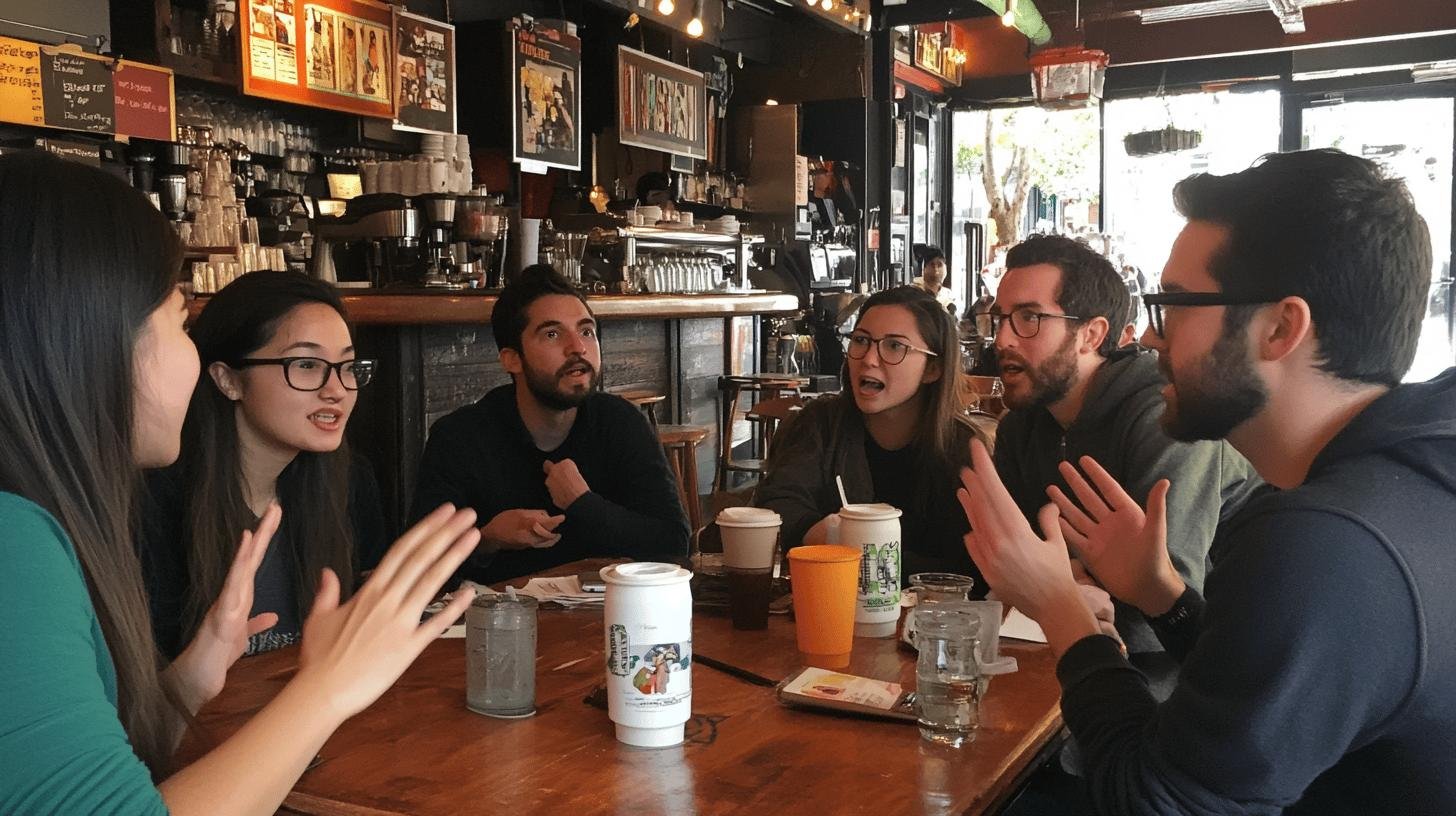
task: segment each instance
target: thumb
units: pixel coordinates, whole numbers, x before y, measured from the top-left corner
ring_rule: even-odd
[[[553,463],[549,460],[544,460],[542,464],[543,473],[548,476],[550,475],[553,467]]]
[[[273,627],[278,621],[278,614],[269,612],[261,614],[249,619],[247,627],[247,635],[251,637]]]
[[[322,613],[326,613],[337,608],[339,604],[340,594],[340,583],[337,575],[331,568],[324,568],[321,572],[319,585],[309,617]]]
[[[1060,514],[1059,510],[1054,503],[1049,503],[1042,506],[1038,513],[1038,520],[1045,542],[1066,546],[1059,524]]]
[[[1170,488],[1170,480],[1161,478],[1153,487],[1149,494],[1146,513],[1147,521],[1159,535],[1161,539],[1166,539],[1167,511],[1166,499]]]

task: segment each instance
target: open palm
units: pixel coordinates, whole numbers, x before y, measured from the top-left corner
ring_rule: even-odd
[[[1167,551],[1166,499],[1170,484],[1166,479],[1158,481],[1150,491],[1146,510],[1137,504],[1115,479],[1090,456],[1078,460],[1091,483],[1068,462],[1061,463],[1060,471],[1078,501],[1073,501],[1057,486],[1049,486],[1047,492],[1059,511],[1058,523],[1064,538],[1091,574],[1114,596],[1144,610],[1157,606],[1175,584],[1182,584]]]

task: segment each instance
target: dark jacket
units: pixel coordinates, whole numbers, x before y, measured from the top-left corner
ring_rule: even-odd
[[[1220,531],[1219,557],[1206,585],[1207,604],[1167,640],[1191,645],[1175,692],[1160,708],[1108,638],[1089,637],[1073,645],[1059,662],[1064,718],[1081,746],[1090,789],[1100,811],[1125,813],[1456,813],[1456,591],[1456,372],[1455,368],[1428,383],[1400,386],[1362,411],[1320,452],[1302,486],[1259,496]]]
[[[1159,426],[1164,404],[1160,391],[1166,382],[1157,368],[1155,353],[1127,348],[1114,354],[1094,375],[1080,413],[1065,431],[1045,407],[1012,411],[1004,417],[998,430],[995,458],[998,473],[1025,516],[1037,527],[1037,511],[1050,501],[1045,488],[1053,483],[1072,496],[1057,468],[1061,461],[1077,462],[1082,455],[1092,456],[1141,504],[1159,478],[1172,482],[1168,498],[1168,546],[1175,568],[1190,586],[1202,589],[1211,542],[1219,522],[1233,514],[1262,483],[1246,460],[1225,442],[1174,442]],[[1132,653],[1163,651],[1142,615],[1132,606],[1116,603],[1116,627]]]
[[[586,557],[622,556],[644,560],[677,558],[688,554],[689,527],[675,478],[652,428],[637,409],[618,396],[594,392],[579,409],[567,438],[557,450],[544,452],[537,449],[519,414],[513,384],[495,388],[478,401],[444,416],[433,425],[423,454],[411,517],[416,520],[446,502],[476,510],[480,527],[507,509],[538,509],[567,515],[560,527],[561,541],[549,548],[490,552],[481,547],[461,569],[461,576],[484,584],[529,574]],[[555,508],[545,484],[543,462],[572,458],[590,489],[567,508]]]
[[[832,395],[816,398],[782,428],[775,441],[767,473],[756,491],[754,504],[776,511],[782,517],[781,544],[783,550],[800,545],[805,534],[814,524],[842,507],[834,478],[841,475],[849,502],[856,503],[884,501],[876,491],[866,453],[866,432],[863,419],[849,396]],[[915,491],[925,499],[923,506],[902,506],[902,580],[919,571],[945,571],[968,575],[976,579],[976,594],[984,594],[986,586],[962,542],[970,526],[954,494],[959,484],[953,472],[944,474],[925,473],[925,480]],[[957,420],[954,450],[960,458],[955,464],[961,467],[969,463],[969,442],[975,432],[970,425]]]

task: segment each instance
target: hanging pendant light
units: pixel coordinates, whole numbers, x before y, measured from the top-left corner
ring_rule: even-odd
[[[695,0],[694,4],[693,15],[688,24],[685,32],[692,38],[700,38],[704,32],[704,25],[702,20],[703,6],[703,0]]]

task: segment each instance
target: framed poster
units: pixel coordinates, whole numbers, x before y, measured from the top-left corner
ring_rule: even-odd
[[[705,114],[706,108],[706,79],[704,73],[622,46],[618,46],[618,119],[620,143],[701,159],[707,159]]]
[[[454,133],[456,129],[456,74],[454,26],[425,17],[397,10],[394,17],[396,129],[403,130]]]
[[[919,67],[938,75],[944,75],[944,31],[927,31],[916,29],[914,64]]]
[[[395,115],[393,85],[393,7],[370,0],[239,0],[247,15],[240,27],[244,94],[332,110],[393,119]]]
[[[518,21],[510,28],[513,137],[512,142],[513,160],[573,170],[581,168],[581,151],[579,78],[581,42],[567,22],[538,20],[525,22]]]

